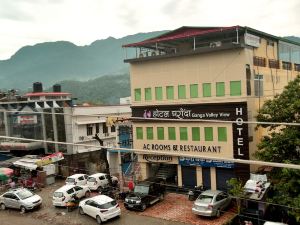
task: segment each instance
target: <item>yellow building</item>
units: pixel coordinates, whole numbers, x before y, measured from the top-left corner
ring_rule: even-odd
[[[253,158],[253,153],[257,150],[256,146],[262,134],[261,130],[255,131],[255,124],[248,124],[243,121],[255,121],[255,116],[265,100],[271,98],[282,91],[285,85],[299,74],[300,68],[300,45],[291,41],[281,38],[248,27],[234,26],[232,27],[182,27],[154,38],[135,43],[124,45],[129,56],[125,61],[130,63],[131,93],[132,99],[132,116],[146,119],[133,121],[133,143],[135,149],[154,150],[161,154],[156,155],[142,154],[138,155],[142,178],[153,176],[165,177],[170,182],[183,187],[189,187],[202,184],[208,188],[217,189],[226,189],[226,180],[232,177],[238,177],[244,180],[248,179],[251,166],[221,161],[195,159],[194,157],[219,157],[241,159]],[[179,157],[160,155],[164,152],[189,155],[190,157]],[[136,48],[135,52],[128,48]],[[237,121],[237,123],[231,123],[227,121]],[[221,123],[214,120],[225,121]],[[194,119],[204,120],[199,122]]]

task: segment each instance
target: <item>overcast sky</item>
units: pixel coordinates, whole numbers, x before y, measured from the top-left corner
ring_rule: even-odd
[[[235,25],[248,26],[269,33],[280,36],[292,35],[300,36],[300,0],[202,0],[0,0],[0,59],[7,59],[23,46],[36,44],[41,42],[63,40],[70,41],[78,45],[87,45],[98,39],[104,39],[110,36],[118,38],[135,33],[174,29],[183,26],[230,26]]]

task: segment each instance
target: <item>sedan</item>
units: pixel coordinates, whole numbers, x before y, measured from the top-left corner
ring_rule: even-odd
[[[196,200],[192,208],[192,212],[195,214],[203,216],[211,217],[215,216],[218,217],[220,216],[222,211],[228,207],[231,201],[231,198],[224,192],[216,190],[215,191],[211,190],[208,190],[201,193]]]
[[[3,211],[7,208],[11,208],[20,209],[21,213],[25,213],[28,210],[39,207],[42,203],[42,199],[40,196],[33,193],[27,189],[23,188],[17,188],[19,189],[14,189],[7,192],[0,196],[0,207]]]
[[[100,224],[103,222],[115,217],[119,217],[121,215],[121,211],[118,203],[113,199],[107,196],[103,195],[99,195],[94,197],[81,201],[79,205],[79,212],[81,215],[86,214],[96,219],[98,224]]]

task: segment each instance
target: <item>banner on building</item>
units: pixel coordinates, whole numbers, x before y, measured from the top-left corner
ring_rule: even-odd
[[[211,160],[195,158],[183,157],[179,157],[179,164],[183,166],[193,166],[210,167],[227,168],[234,168],[234,163],[232,162],[227,161]]]

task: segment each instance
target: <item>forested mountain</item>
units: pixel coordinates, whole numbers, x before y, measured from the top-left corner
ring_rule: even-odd
[[[70,42],[63,41],[40,43],[33,46],[26,46],[17,51],[9,60],[0,60],[0,89],[9,89],[13,88],[17,89],[26,90],[31,87],[33,82],[39,81],[43,83],[46,88],[53,84],[63,80],[74,80],[85,81],[89,79],[96,78],[105,75],[112,75],[128,73],[128,64],[123,63],[124,57],[124,52],[121,45],[139,41],[156,36],[165,31],[157,31],[159,32],[141,33],[128,36],[118,39],[112,37],[102,40],[98,40],[86,46],[78,46]],[[133,54],[133,49],[128,49],[128,55]]]

